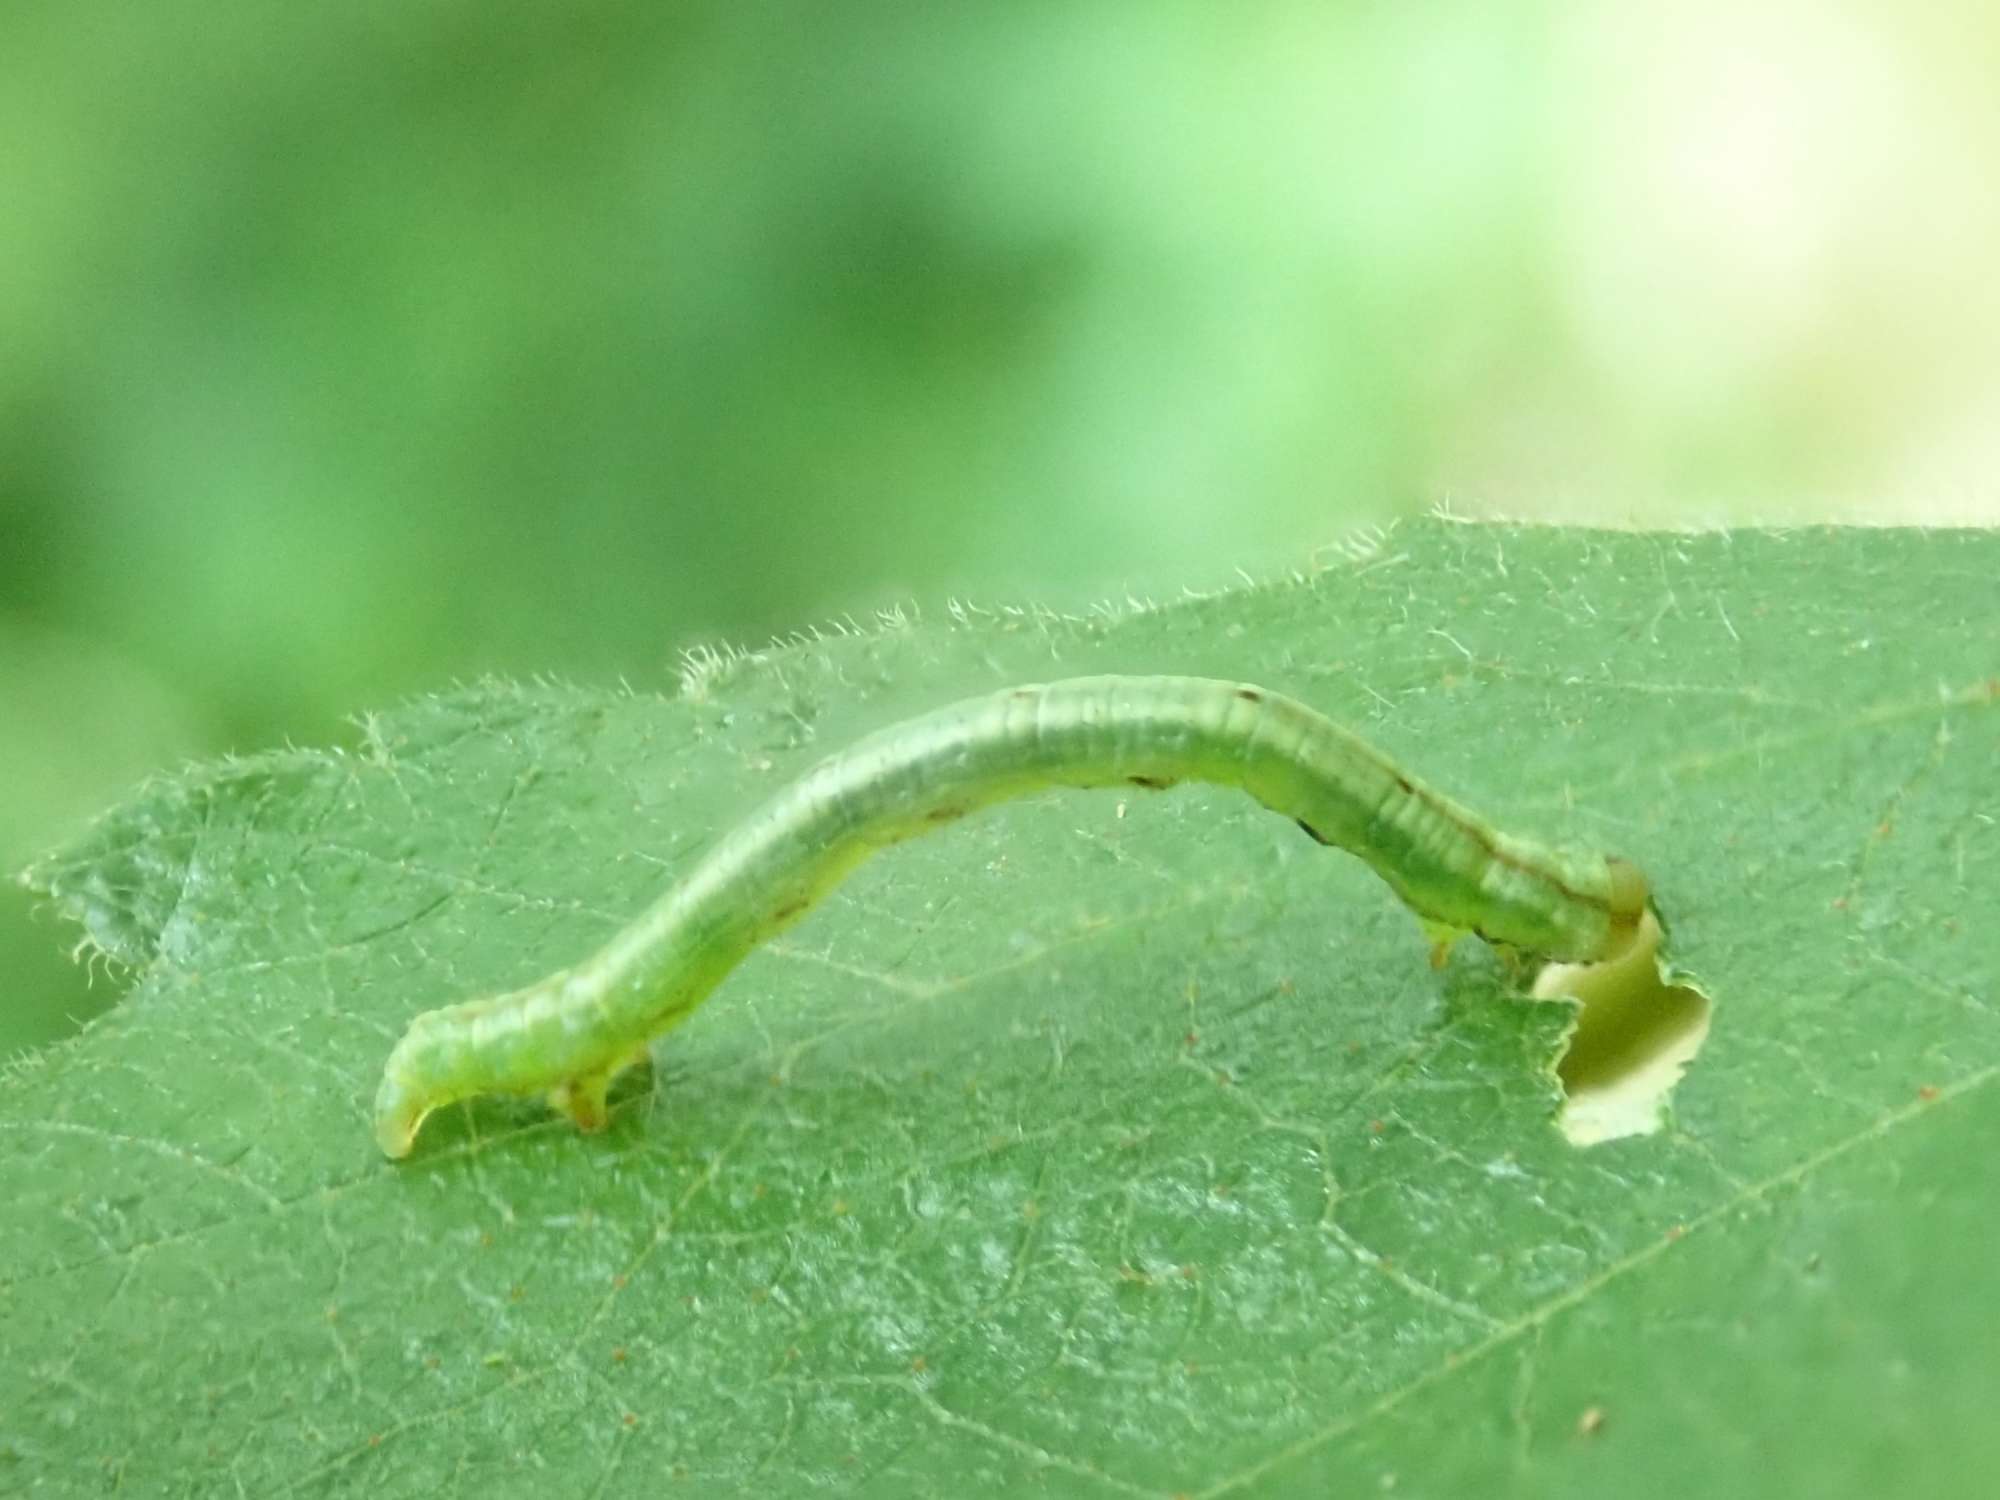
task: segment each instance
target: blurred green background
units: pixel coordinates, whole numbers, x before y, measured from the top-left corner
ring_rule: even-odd
[[[130,6],[8,5],[0,81],[0,866],[14,869],[149,771],[218,752],[350,737],[346,715],[484,672],[666,683],[681,649],[954,594],[1072,604],[1299,564],[1355,525],[1424,507],[1629,524],[1824,519],[1994,520],[2000,431],[2000,28],[1989,5],[1678,5],[974,4],[957,7],[589,3]],[[0,1054],[49,1039],[110,998],[60,956],[63,935],[11,885],[0,899]]]

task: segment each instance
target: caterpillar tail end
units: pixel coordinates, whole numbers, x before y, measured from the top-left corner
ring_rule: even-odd
[[[409,1156],[421,1125],[433,1106],[428,1102],[421,1101],[392,1075],[386,1072],[375,1103],[374,1131],[377,1144],[388,1159],[399,1160]]]

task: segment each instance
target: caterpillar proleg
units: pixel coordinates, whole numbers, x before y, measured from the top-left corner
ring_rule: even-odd
[[[584,1130],[602,1128],[610,1079],[645,1056],[648,1040],[684,1020],[753,948],[799,919],[870,854],[994,803],[1052,786],[1165,788],[1183,780],[1238,787],[1321,843],[1345,849],[1364,859],[1420,918],[1438,951],[1466,932],[1527,955],[1582,963],[1609,957],[1628,945],[1650,900],[1647,882],[1630,862],[1606,855],[1558,850],[1500,833],[1402,770],[1363,741],[1295,700],[1250,685],[1184,676],[1096,676],[1018,687],[963,701],[873,734],[813,767],[713,845],[688,873],[596,953],[525,988],[419,1014],[389,1056],[376,1102],[375,1136],[388,1157],[406,1156],[425,1117],[440,1105],[486,1093],[544,1093]]]

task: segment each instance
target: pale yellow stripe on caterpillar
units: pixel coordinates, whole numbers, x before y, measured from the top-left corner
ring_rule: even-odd
[[[1504,950],[1543,959],[1593,963],[1628,946],[1650,901],[1647,881],[1625,859],[1555,848],[1499,833],[1350,733],[1293,699],[1246,684],[1189,677],[1098,676],[1013,688],[951,705],[871,735],[809,770],[712,846],[682,879],[595,954],[524,988],[419,1014],[388,1057],[375,1108],[376,1138],[389,1157],[406,1156],[426,1115],[445,1104],[488,1093],[542,1093],[586,1131],[603,1127],[610,1079],[645,1056],[649,1040],[683,1021],[753,948],[800,918],[871,853],[1000,801],[1052,786],[1165,788],[1184,780],[1240,788],[1323,844],[1349,850],[1371,866],[1423,922],[1438,960],[1452,939],[1469,932]]]

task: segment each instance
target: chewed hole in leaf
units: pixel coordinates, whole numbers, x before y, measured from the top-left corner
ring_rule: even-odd
[[[1689,984],[1668,982],[1657,957],[1663,930],[1649,911],[1636,941],[1619,957],[1593,965],[1550,964],[1538,973],[1530,994],[1537,999],[1567,998],[1580,1003],[1576,1021],[1556,1069],[1566,1095],[1556,1123],[1573,1145],[1587,1146],[1659,1130],[1664,1120],[1670,1095],[1707,1040],[1712,1008],[1707,996]]]

